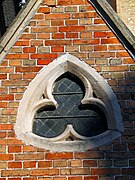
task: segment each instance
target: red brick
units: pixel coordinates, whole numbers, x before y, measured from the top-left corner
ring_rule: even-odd
[[[42,34],[37,34],[38,39],[49,39],[50,38],[50,34],[48,33],[40,33]]]
[[[20,141],[16,139],[11,138],[13,139],[8,138],[10,139],[0,139],[0,145],[13,145],[14,143],[15,147],[17,145],[21,145],[24,144]]]
[[[22,162],[8,162],[8,168],[22,168]]]
[[[64,47],[62,46],[53,46],[51,49],[52,52],[64,52]]]
[[[55,159],[72,159],[73,157],[73,153],[46,153],[46,159],[50,159],[48,160]]]
[[[0,138],[5,138],[6,136],[6,132],[0,132]]]
[[[107,46],[105,45],[98,45],[94,46],[94,51],[107,51]]]
[[[13,155],[11,154],[1,154],[0,157],[0,161],[6,161],[13,160]]]
[[[52,34],[52,38],[55,39],[63,39],[64,37],[64,33],[54,33],[56,34]]]
[[[129,57],[129,54],[126,52],[116,52],[116,57]]]
[[[82,180],[82,177],[80,176],[75,176],[77,177],[71,176],[73,177],[68,177],[68,180]]]
[[[31,73],[26,73],[24,74],[23,75],[23,79],[33,79],[36,75],[37,74]]]
[[[63,13],[65,14],[59,13],[61,14],[49,14],[45,15],[45,19],[50,20],[63,19],[69,19],[70,18],[70,14],[68,13]]]
[[[36,34],[22,34],[20,38],[21,39],[36,39]]]
[[[59,30],[61,32],[78,32],[85,31],[85,26],[67,26],[65,27],[60,27]]]
[[[36,161],[25,161],[27,162],[23,162],[23,167],[26,168],[36,168]]]
[[[51,62],[53,61],[51,60],[47,60],[49,59],[45,60],[47,59],[41,60],[43,59],[37,61],[37,65],[47,65]]]
[[[105,39],[101,39],[101,44],[118,44],[121,43],[117,40],[119,39],[114,38],[109,38]]]
[[[58,5],[61,6],[75,5],[83,5],[84,3],[84,1],[82,0],[77,0],[79,1],[73,0],[58,0]]]
[[[24,53],[32,53],[36,52],[36,48],[34,47],[24,47],[23,50]]]
[[[0,79],[7,79],[7,74],[0,74]]]
[[[21,152],[21,146],[8,146],[8,153],[16,153]]]
[[[27,54],[22,53],[24,54],[9,54],[5,57],[8,59],[28,59],[29,57],[29,55]]]
[[[44,5],[53,6],[51,7],[56,6],[56,0],[45,0],[41,3]]]
[[[7,102],[0,102],[0,108],[7,108],[8,104]]]
[[[8,178],[8,180],[21,180],[21,178]]]
[[[94,24],[105,24],[105,22],[101,19],[97,19],[99,18],[95,19],[94,20]]]
[[[38,9],[38,13],[46,13],[44,14],[50,13],[50,7],[41,7]]]
[[[89,44],[94,45],[95,44],[99,44],[99,39],[87,39],[89,40],[85,39],[86,40],[82,39],[78,40],[80,39],[76,40],[73,40],[73,42],[76,46],[77,43],[78,45],[81,44]]]
[[[31,56],[29,56],[33,59],[47,59],[54,58],[54,59],[58,57],[58,55],[56,54],[31,54]]]
[[[27,40],[20,40],[22,41],[17,41],[15,44],[15,46],[29,46],[29,41]]]
[[[78,25],[78,20],[74,20],[70,19],[69,20],[65,20],[65,24],[69,26],[70,25]]]
[[[94,32],[94,36],[95,38],[100,37],[106,37],[107,35],[107,33],[105,32]]]
[[[14,95],[12,94],[2,94],[4,95],[0,95],[0,100],[3,100],[1,101],[5,100],[10,101],[10,100],[14,100]]]
[[[30,146],[25,145],[24,147],[23,145],[23,152],[36,152],[37,148],[36,150],[36,147]]]
[[[67,180],[67,178],[65,177],[54,177],[53,180]]]
[[[14,125],[12,124],[0,124],[0,130],[13,130],[14,129]]]

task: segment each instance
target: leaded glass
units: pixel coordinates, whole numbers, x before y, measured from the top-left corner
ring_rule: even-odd
[[[68,125],[72,125],[75,131],[79,134],[86,137],[91,137],[97,135],[106,131],[107,129],[107,123],[105,115],[102,113],[100,109],[92,105],[82,105],[80,101],[84,98],[85,90],[84,86],[80,80],[80,79],[70,73],[65,73],[64,75],[59,78],[58,78],[54,84],[53,94],[54,98],[58,104],[58,106],[56,109],[53,107],[44,107],[38,110],[35,116],[34,122],[33,125],[33,133],[34,133],[40,136],[50,138],[56,137],[63,133],[67,126]]]

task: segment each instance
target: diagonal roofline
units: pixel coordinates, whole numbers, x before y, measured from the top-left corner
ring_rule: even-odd
[[[129,53],[131,57],[135,60],[135,37],[132,33],[124,23],[119,17],[117,14],[106,0],[88,0],[88,1],[94,8],[100,16],[106,23],[108,26],[113,32],[125,48]]]
[[[5,34],[2,37],[0,41],[0,61],[1,63],[9,51],[10,49],[18,39],[22,33],[24,29],[36,12],[38,8],[42,2],[44,0],[29,0],[26,4],[24,8],[20,11],[16,17],[13,22],[7,30]]]
[[[118,16],[116,13],[110,5],[106,0],[88,0],[89,3],[92,4],[92,5],[97,12],[106,23],[109,27],[114,33],[128,52],[129,52],[130,56],[135,60],[135,37],[132,33]],[[24,29],[36,12],[43,0],[29,0],[27,4],[26,3],[25,8],[22,9],[13,22],[10,27],[7,31],[3,36],[0,41],[0,62],[2,62],[5,57],[6,56],[10,49],[18,39],[22,33]]]

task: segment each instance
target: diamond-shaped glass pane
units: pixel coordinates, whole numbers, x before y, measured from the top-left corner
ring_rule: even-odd
[[[73,126],[74,130],[79,134],[83,136],[89,137],[97,135],[106,131],[107,129],[107,123],[105,115],[101,111],[99,108],[91,105],[83,105],[82,106],[81,101],[83,98],[85,93],[85,89],[83,84],[82,83],[77,77],[72,75],[73,74],[65,74],[58,79],[57,80],[54,85],[53,95],[58,104],[58,105],[57,109],[53,109],[53,107],[48,108],[44,107],[38,111],[37,112],[35,116],[33,127],[33,132],[38,135],[44,137],[51,138],[56,137],[63,133],[66,128],[69,124]]]

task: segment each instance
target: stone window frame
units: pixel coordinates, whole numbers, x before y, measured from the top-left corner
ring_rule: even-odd
[[[40,148],[53,151],[85,151],[90,149],[95,148],[110,142],[119,137],[120,137],[124,130],[123,125],[120,108],[116,97],[113,91],[101,75],[99,74],[92,68],[87,64],[76,57],[69,54],[66,54],[56,59],[51,63],[43,68],[36,77],[32,80],[24,94],[19,106],[18,111],[16,124],[15,129],[18,140],[19,139],[26,143],[34,146]],[[52,88],[54,83],[56,79],[66,72],[70,72],[79,78],[84,83],[85,89],[85,95],[81,103],[84,104],[89,104],[97,106],[103,111],[107,118],[108,130],[102,134],[92,137],[78,137],[72,127],[69,125],[62,135],[54,138],[46,138],[35,135],[32,131],[34,116],[38,109],[44,106],[57,106],[57,103],[53,97],[52,92]],[[77,137],[78,140],[70,141],[65,140],[69,133],[70,133]],[[93,90],[97,97],[95,98],[93,95]]]

